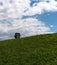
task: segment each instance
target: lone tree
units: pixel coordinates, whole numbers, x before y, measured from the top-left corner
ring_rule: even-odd
[[[21,34],[20,36],[20,33],[15,33],[14,37],[16,38],[20,38]]]

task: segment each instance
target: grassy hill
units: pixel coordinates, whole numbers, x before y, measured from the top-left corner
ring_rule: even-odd
[[[35,36],[28,37],[19,39],[15,39],[3,41],[0,41],[0,65],[57,65],[57,34],[56,33],[54,34],[47,34],[43,35]]]

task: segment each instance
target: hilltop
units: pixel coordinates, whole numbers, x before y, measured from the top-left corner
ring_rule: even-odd
[[[16,39],[1,41],[0,42],[0,65],[57,65],[57,33],[53,34],[50,34],[38,35],[24,38]]]

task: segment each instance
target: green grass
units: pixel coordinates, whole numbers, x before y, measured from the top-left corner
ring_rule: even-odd
[[[56,33],[54,34],[47,34],[43,35],[35,36],[28,37],[19,39],[15,39],[3,41],[0,41],[0,65],[57,65],[57,34]]]

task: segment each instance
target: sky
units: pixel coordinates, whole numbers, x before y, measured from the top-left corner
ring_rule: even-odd
[[[14,38],[14,35],[17,31],[18,32],[22,35],[20,36],[23,37],[35,35],[44,34],[53,33],[57,32],[57,0],[0,0],[0,40],[3,40],[10,39]]]

